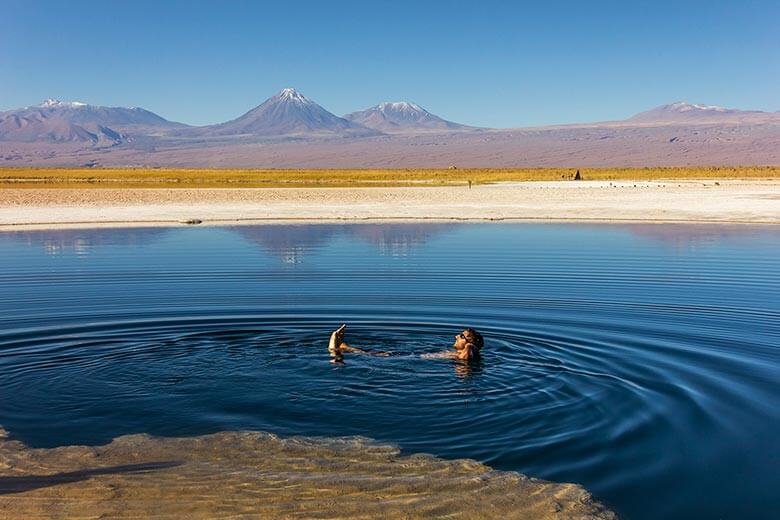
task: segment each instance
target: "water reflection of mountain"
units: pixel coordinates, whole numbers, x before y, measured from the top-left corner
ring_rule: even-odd
[[[70,252],[81,255],[88,254],[91,249],[102,246],[137,246],[146,245],[160,239],[171,231],[165,228],[122,228],[118,229],[104,228],[97,229],[78,229],[56,230],[24,231],[10,233],[11,237],[32,247],[42,247],[47,255],[56,255]]]
[[[694,250],[709,246],[718,245],[724,242],[737,240],[741,241],[771,231],[765,227],[761,227],[742,225],[679,224],[634,224],[623,227],[636,237],[661,244],[668,247],[680,250]]]
[[[231,229],[248,241],[258,245],[270,253],[279,257],[284,263],[295,264],[300,263],[305,255],[314,250],[321,248],[342,232],[343,225],[322,224],[312,225],[272,225],[248,226],[238,226]]]
[[[267,251],[279,257],[284,263],[300,263],[306,255],[323,247],[338,237],[351,237],[375,245],[382,255],[405,256],[416,247],[423,244],[435,236],[455,228],[458,224],[447,223],[427,224],[331,224],[238,226],[232,229],[245,239],[260,246]]]
[[[402,224],[363,224],[349,226],[349,233],[353,236],[371,244],[377,247],[382,255],[405,256],[409,254],[412,249],[425,243],[435,236],[456,228],[459,224],[449,223],[431,223],[427,224],[406,223]]]

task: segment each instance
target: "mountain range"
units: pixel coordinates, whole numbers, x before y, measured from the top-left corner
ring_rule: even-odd
[[[373,135],[378,135],[376,131],[333,114],[292,88],[286,88],[236,119],[224,123],[181,131],[178,135],[209,136],[324,136],[335,135],[355,137]]]
[[[197,127],[169,121],[149,111],[138,108],[109,107],[95,106],[80,102],[65,102],[49,99],[39,105],[0,113],[0,141],[65,143],[70,142],[86,142],[96,144],[118,144],[136,137],[165,136],[183,138],[238,137],[295,138],[378,136],[384,133],[400,133],[420,131],[456,131],[474,128],[444,120],[413,103],[406,102],[384,103],[340,118],[294,89],[286,88],[237,118],[223,123]]]
[[[481,166],[555,165],[571,160],[572,164],[629,165],[709,163],[780,164],[780,122],[780,113],[731,109],[683,102],[663,105],[619,121],[518,129],[478,128],[446,120],[409,101],[387,102],[339,117],[292,88],[286,88],[240,116],[225,123],[196,127],[168,120],[143,108],[107,107],[49,99],[35,106],[0,112],[0,165],[105,165],[309,167],[356,166],[443,166],[466,163]]]

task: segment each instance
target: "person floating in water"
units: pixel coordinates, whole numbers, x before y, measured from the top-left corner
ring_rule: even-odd
[[[482,335],[473,328],[466,328],[462,332],[455,335],[455,340],[452,351],[446,351],[442,357],[450,357],[456,359],[465,361],[478,359],[484,343]],[[344,353],[354,352],[382,356],[389,356],[390,352],[385,352],[369,351],[348,345],[344,340],[345,336],[346,324],[342,324],[339,328],[332,332],[329,342],[328,350],[333,357],[339,359],[343,358]]]

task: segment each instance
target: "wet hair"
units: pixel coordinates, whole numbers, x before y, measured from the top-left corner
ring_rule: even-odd
[[[473,328],[468,327],[464,329],[464,333],[468,336],[469,342],[473,344],[478,352],[483,348],[484,342],[482,335]]]

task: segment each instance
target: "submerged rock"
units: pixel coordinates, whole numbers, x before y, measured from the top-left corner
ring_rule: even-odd
[[[426,518],[447,516],[453,518],[584,518],[612,519],[616,516],[597,502],[581,487],[574,484],[558,484],[529,478],[514,472],[501,472],[469,459],[446,460],[428,455],[401,455],[398,448],[358,437],[326,439],[296,437],[284,439],[271,434],[252,432],[225,432],[197,437],[159,438],[142,434],[119,437],[103,447],[69,446],[50,449],[33,449],[0,436],[0,518],[82,517],[136,518],[140,517],[239,518]]]

